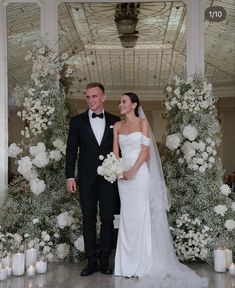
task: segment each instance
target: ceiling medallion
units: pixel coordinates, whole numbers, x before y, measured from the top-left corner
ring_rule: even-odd
[[[138,37],[138,31],[136,31],[136,27],[138,22],[138,17],[140,4],[138,3],[120,3],[116,5],[115,12],[115,21],[119,35],[120,40],[123,47],[126,48],[133,48],[136,44]]]

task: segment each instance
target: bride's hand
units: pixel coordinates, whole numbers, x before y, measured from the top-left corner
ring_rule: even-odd
[[[124,180],[128,180],[133,177],[135,173],[131,170],[129,170],[124,172],[123,171],[123,175],[122,179]]]

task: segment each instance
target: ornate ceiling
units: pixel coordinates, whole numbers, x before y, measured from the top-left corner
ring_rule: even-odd
[[[70,53],[74,52],[77,56],[73,76],[73,83],[71,87],[69,97],[78,98],[83,96],[82,92],[85,84],[91,81],[98,81],[103,83],[107,90],[112,91],[115,98],[115,91],[133,90],[138,91],[161,91],[170,77],[175,74],[185,73],[186,53],[186,20],[187,14],[186,5],[182,2],[159,2],[155,3],[140,3],[137,28],[139,37],[135,48],[123,48],[121,44],[114,20],[115,9],[116,3],[61,3],[58,8],[59,29],[60,33],[59,48],[61,53],[66,52]],[[215,85],[219,86],[224,85],[229,86],[235,84],[235,50],[234,17],[235,9],[234,0],[205,0],[205,8],[211,5],[223,6],[226,10],[227,16],[225,20],[217,23],[205,21],[205,67],[206,77]],[[7,8],[8,50],[9,80],[10,86],[14,86],[18,82],[26,81],[30,76],[30,63],[25,62],[24,57],[27,49],[20,47],[18,42],[23,38],[28,45],[40,35],[40,8],[35,4],[9,4]]]

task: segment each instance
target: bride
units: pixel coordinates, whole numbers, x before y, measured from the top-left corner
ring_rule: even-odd
[[[115,259],[115,276],[132,277],[139,278],[138,287],[145,288],[196,288],[207,287],[208,283],[207,279],[199,277],[195,272],[179,262],[175,254],[167,220],[166,212],[169,208],[168,198],[161,166],[160,160],[155,141],[144,114],[140,106],[140,102],[138,97],[135,93],[129,92],[121,96],[119,107],[120,113],[125,119],[114,124],[114,138],[113,151],[117,158],[119,158],[119,148],[121,151],[124,171],[122,179],[118,179],[118,185],[121,203],[120,224]]]

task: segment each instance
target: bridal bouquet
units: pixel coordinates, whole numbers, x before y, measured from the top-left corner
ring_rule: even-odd
[[[104,160],[103,161],[102,165],[97,168],[97,173],[102,176],[108,181],[112,183],[114,183],[117,179],[122,177],[123,170],[122,169],[122,160],[116,158],[114,153],[112,152],[108,154],[107,155],[105,159],[104,156],[100,155],[99,158],[100,160]]]

